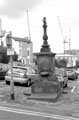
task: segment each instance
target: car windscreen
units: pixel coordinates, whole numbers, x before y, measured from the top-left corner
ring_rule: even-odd
[[[13,72],[19,72],[20,73],[21,72],[26,73],[27,71],[27,69],[23,68],[13,67]]]
[[[76,70],[72,67],[68,67],[67,69],[66,67],[66,71],[72,71]]]

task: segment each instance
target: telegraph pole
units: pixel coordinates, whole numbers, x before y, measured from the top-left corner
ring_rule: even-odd
[[[11,83],[10,81],[11,89],[11,99],[14,100],[14,88],[13,75],[13,64],[12,55],[10,55],[10,62],[11,74]]]
[[[13,75],[13,62],[12,57],[14,54],[14,52],[12,48],[12,32],[10,31],[11,32],[7,35],[6,39],[6,43],[8,48],[7,51],[7,55],[11,56],[10,57],[10,64],[11,76],[10,85],[11,91],[10,92],[11,100],[14,100],[14,88]]]

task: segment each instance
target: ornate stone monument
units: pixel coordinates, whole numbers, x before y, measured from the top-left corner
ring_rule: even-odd
[[[44,30],[43,41],[44,39],[42,47],[40,50],[40,52],[35,54],[37,58],[37,68],[38,74],[35,78],[35,82],[34,83],[31,87],[31,94],[32,92],[31,96],[27,97],[30,99],[42,100],[49,101],[56,101],[59,97],[61,95],[62,91],[61,85],[57,78],[55,74],[55,53],[52,53],[47,41],[48,37],[46,32],[47,26],[46,19],[44,16],[43,21],[43,28]]]

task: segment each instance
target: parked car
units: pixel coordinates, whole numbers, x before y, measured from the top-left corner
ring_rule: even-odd
[[[79,69],[78,67],[75,71],[75,72],[79,77]]]
[[[76,73],[76,69],[73,67],[67,67],[66,70],[68,78],[68,79],[73,80],[77,79],[78,78],[78,74]]]
[[[5,78],[6,73],[8,70],[8,65],[6,64],[0,63],[0,80],[4,80]]]
[[[31,80],[30,76],[36,73],[35,72],[31,67],[29,67],[17,66],[13,66],[13,79],[14,83],[18,83],[29,86],[31,85]],[[10,83],[11,77],[11,69],[9,69],[9,70],[6,74],[5,78],[6,84]]]
[[[0,80],[4,80],[5,78],[6,72],[9,70],[2,67],[0,69]]]
[[[65,86],[66,87],[67,87],[68,77],[67,76],[66,69],[64,68],[59,68],[55,67],[55,73],[58,78],[58,82],[59,80],[62,84],[64,89]]]

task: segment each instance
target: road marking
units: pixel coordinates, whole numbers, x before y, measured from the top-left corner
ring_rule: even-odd
[[[12,108],[0,106],[0,110],[7,111],[8,112],[12,112],[20,114],[24,114],[38,116],[47,118],[49,118],[47,117],[56,119],[61,120],[79,120],[79,119],[72,117],[61,116],[61,115],[50,114],[39,112],[32,111],[19,109]]]
[[[71,92],[75,92],[74,91],[76,87],[74,85],[71,91]]]

